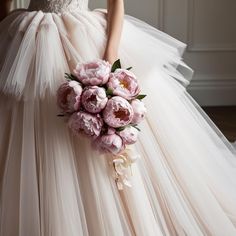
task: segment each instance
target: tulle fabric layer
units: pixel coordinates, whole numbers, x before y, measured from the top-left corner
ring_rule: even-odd
[[[52,13],[21,11],[14,12],[0,24],[0,111],[0,185],[1,189],[0,218],[0,235],[9,236],[13,235],[26,236],[63,236],[86,235],[106,236],[136,235],[140,236],[175,235],[203,235],[236,236],[236,167],[235,150],[184,89],[191,77],[192,71],[180,59],[186,45],[130,16],[125,17],[119,55],[124,67],[132,66],[140,82],[144,92],[148,95],[145,101],[148,109],[147,118],[140,127],[142,131],[138,142],[133,148],[142,156],[133,167],[132,188],[125,187],[122,193],[118,191],[111,173],[108,157],[99,155],[91,149],[89,142],[84,138],[75,138],[69,131],[63,118],[57,117],[59,112],[56,106],[55,93],[57,88],[64,80],[64,73],[70,71],[78,61],[86,61],[102,57],[106,42],[106,28],[105,13],[101,11],[75,11],[60,15]]]
[[[106,23],[104,11],[77,11],[65,13],[61,15],[53,13],[44,13],[40,11],[28,12],[19,10],[12,13],[0,26],[1,48],[1,62],[0,66],[1,72],[0,88],[2,92],[13,95],[20,99],[26,99],[29,93],[33,93],[34,97],[43,97],[47,89],[52,93],[58,85],[64,78],[64,72],[73,68],[78,61],[86,61],[98,58],[102,55],[105,47],[106,39]],[[124,63],[132,64],[134,59],[137,65],[135,69],[145,74],[153,68],[165,68],[166,72],[187,85],[192,74],[192,70],[183,63],[181,58],[185,45],[169,36],[134,18],[126,16],[123,35],[120,48],[120,56]],[[32,82],[32,70],[33,68],[34,88],[30,85]],[[147,54],[148,58],[142,56]],[[154,62],[150,58],[155,58]],[[28,90],[34,90],[30,92]]]

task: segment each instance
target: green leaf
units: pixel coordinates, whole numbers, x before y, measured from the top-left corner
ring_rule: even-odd
[[[65,74],[65,78],[70,80],[70,74],[66,73]]]
[[[138,124],[132,124],[131,126],[138,130],[139,131],[141,131],[140,127],[139,129],[137,125]]]
[[[121,64],[120,59],[119,59],[115,61],[112,66],[111,71],[112,72],[113,72],[117,69],[120,69],[121,68]]]
[[[142,100],[143,99],[148,95],[141,94],[137,96],[136,99]]]
[[[109,96],[109,95],[113,95],[113,90],[110,88],[109,87],[106,91],[106,95]]]
[[[75,76],[72,74],[65,73],[65,78],[68,80],[73,80],[78,81],[76,76]]]
[[[125,70],[130,70],[134,67],[129,67]]]
[[[116,131],[119,132],[123,131],[126,127],[125,125],[124,127],[122,127],[116,128]]]
[[[72,74],[70,74],[70,75],[73,81],[74,80],[78,80],[77,77]]]

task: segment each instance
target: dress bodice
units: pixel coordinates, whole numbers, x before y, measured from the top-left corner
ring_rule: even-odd
[[[54,12],[58,13],[70,10],[80,9],[81,10],[87,10],[88,8],[88,0],[31,0],[30,2],[29,9],[32,10],[41,10],[45,12]]]

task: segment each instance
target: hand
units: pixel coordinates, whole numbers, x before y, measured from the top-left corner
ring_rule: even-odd
[[[103,60],[107,61],[112,65],[118,58],[117,53],[112,50],[105,50],[104,57],[103,55]]]

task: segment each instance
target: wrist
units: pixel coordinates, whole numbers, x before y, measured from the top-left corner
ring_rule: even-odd
[[[117,50],[113,47],[111,46],[107,46],[105,49],[105,53],[110,54],[117,54]]]
[[[109,64],[112,64],[116,61],[118,57],[117,52],[112,49],[111,50],[107,49],[106,49],[104,53],[103,59],[109,62],[111,63]]]

